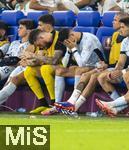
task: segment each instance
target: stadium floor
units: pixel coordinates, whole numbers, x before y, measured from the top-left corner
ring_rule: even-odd
[[[24,114],[10,114],[2,113],[0,116],[0,124],[3,125],[12,125],[16,124],[21,125],[50,125],[51,130],[50,133],[51,140],[50,144],[51,146],[51,150],[129,150],[129,118],[109,118],[105,117],[97,118],[91,118],[83,116],[82,115],[79,119],[75,118],[69,118],[65,116],[57,116],[43,117],[39,115],[33,116],[35,117],[30,117],[30,115]]]

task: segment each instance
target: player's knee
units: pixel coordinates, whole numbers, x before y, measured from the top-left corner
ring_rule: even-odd
[[[25,78],[29,78],[31,75],[32,77],[33,71],[32,67],[27,67],[25,71],[24,70],[24,74]]]
[[[97,78],[97,79],[101,86],[104,82],[105,80],[105,74],[100,74]]]
[[[83,73],[84,69],[77,67],[75,71],[76,76],[77,75],[81,75]]]
[[[90,80],[91,83],[93,83],[97,82],[97,76],[98,75],[95,74],[91,75]]]
[[[92,74],[91,77],[92,80],[96,80],[97,79],[97,75],[96,74]]]
[[[56,71],[56,75],[61,76],[63,75],[65,71],[64,68],[57,68]]]

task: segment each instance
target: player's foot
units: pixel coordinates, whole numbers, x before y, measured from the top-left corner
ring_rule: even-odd
[[[41,112],[42,115],[47,116],[52,115],[58,113],[58,112],[55,106],[51,108],[49,108]]]
[[[54,106],[56,106],[56,108],[61,109],[69,110],[70,111],[74,111],[75,110],[75,106],[72,104],[68,102],[57,102],[59,103],[54,103]]]
[[[41,112],[47,110],[45,109],[49,109],[47,108],[49,107],[41,106],[39,107],[38,107],[35,109],[31,111],[30,112],[30,113],[37,114]]]
[[[117,113],[115,108],[112,108],[107,105],[107,102],[102,101],[98,99],[96,99],[96,103],[100,109],[104,112],[109,116],[112,117],[116,116]]]

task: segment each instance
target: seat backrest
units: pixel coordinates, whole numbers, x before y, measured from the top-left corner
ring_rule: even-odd
[[[7,11],[3,11],[1,15],[1,19],[6,22],[9,26],[18,26],[18,24],[19,20],[25,18],[24,14],[22,13],[24,12],[19,11],[5,10]]]
[[[81,32],[88,32],[94,34],[96,34],[98,28],[96,27],[85,27],[77,26],[73,28],[74,31]]]
[[[55,11],[53,12],[53,16],[55,19],[55,26],[58,27],[67,27],[65,26],[69,27],[73,27],[75,24],[75,16],[73,12],[71,11]]]
[[[115,15],[117,12],[111,11],[107,11],[109,12],[105,12],[102,17],[102,22],[103,26],[110,27],[114,26],[113,25],[112,23]]]
[[[99,12],[95,11],[80,11],[77,16],[77,24],[78,26],[91,27],[98,27],[100,22],[100,16]]]
[[[110,11],[109,12],[105,12],[103,16],[102,17],[102,22],[103,26],[101,26],[98,30],[96,34],[102,44],[106,36],[107,37],[111,37],[113,33],[115,30],[113,28],[113,24],[112,24],[114,17],[117,12],[112,11],[114,12]]]
[[[109,27],[99,27],[97,31],[96,35],[99,39],[102,44],[104,42],[105,38],[110,37],[111,37],[115,30],[113,28]]]
[[[93,34],[96,34],[96,32],[100,23],[100,16],[99,12],[95,11],[80,11],[77,16],[77,24],[75,28],[74,29],[75,31],[84,32],[89,32]]]
[[[48,14],[48,11],[31,11],[33,12],[28,12],[27,17],[29,19],[35,20],[34,21],[36,26],[37,24],[38,26],[38,21],[39,17],[43,15]]]
[[[22,13],[24,12],[19,11],[5,10],[7,11],[3,11],[1,15],[1,19],[7,23],[9,27],[8,30],[7,34],[8,32],[8,37],[10,41],[11,42],[15,40],[17,40],[18,36],[18,24],[19,20],[25,18],[24,14]]]

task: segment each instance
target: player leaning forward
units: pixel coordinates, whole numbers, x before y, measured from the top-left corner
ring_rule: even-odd
[[[62,29],[59,34],[60,42],[61,42],[67,47],[67,51],[65,55],[62,60],[63,63],[65,67],[59,67],[56,69],[55,86],[55,94],[56,102],[58,102],[62,100],[62,96],[64,92],[65,86],[65,77],[76,77],[76,73],[78,69],[83,73],[84,72],[86,72],[92,69],[97,65],[95,64],[101,60],[104,61],[104,57],[103,55],[102,48],[101,44],[96,36],[90,33],[87,33],[75,32],[69,29]],[[45,115],[50,114],[52,113],[50,112],[54,110],[53,109],[49,110],[51,111],[47,111],[43,113],[41,113]],[[76,78],[75,79],[76,81]]]

